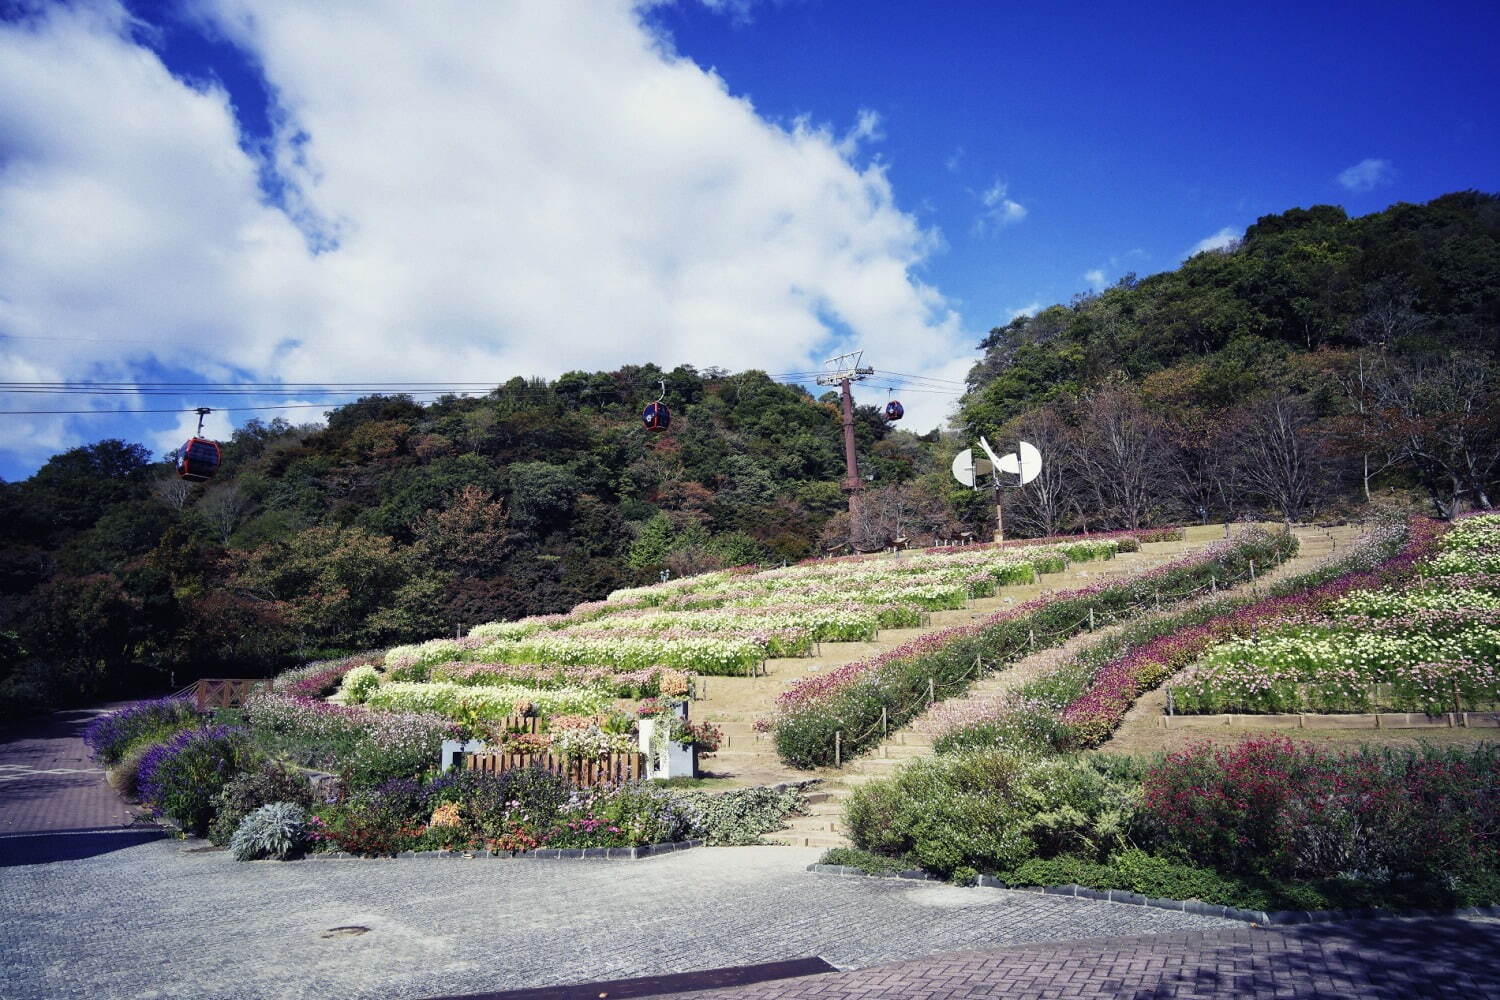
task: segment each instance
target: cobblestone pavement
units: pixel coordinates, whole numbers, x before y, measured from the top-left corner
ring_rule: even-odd
[[[829,1000],[893,998],[929,1000],[1003,996],[1007,1000],[1113,998],[1125,1000],[1303,998],[1357,998],[1361,1000],[1500,997],[1500,920],[1422,919],[1271,929],[1242,926],[1222,930],[1127,937],[959,953],[853,971],[777,981],[742,988],[677,995],[702,1000]]]
[[[0,836],[70,830],[98,831],[129,826],[136,817],[130,808],[104,781],[104,770],[93,761],[81,738],[82,731],[97,714],[120,706],[112,705],[99,708],[64,711],[19,724],[6,724],[0,730]]]
[[[859,968],[956,949],[1232,926],[1228,921],[1074,898],[903,881],[815,875],[802,870],[819,852],[803,848],[705,848],[637,862],[458,860],[436,859],[236,863],[221,851],[195,851],[179,840],[160,840],[80,860],[0,867],[0,995],[12,1000],[46,997],[421,997],[594,981],[819,956],[841,969]],[[368,927],[365,933],[329,932],[340,927]]]

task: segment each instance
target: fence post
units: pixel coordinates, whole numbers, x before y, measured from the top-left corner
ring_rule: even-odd
[[[1089,631],[1093,631],[1095,628],[1095,614],[1094,610],[1091,606],[1088,610]]]
[[[1175,715],[1175,704],[1174,689],[1170,687],[1167,688],[1167,713],[1169,717]]]
[[[881,711],[881,719],[882,739],[884,739],[888,732],[888,711],[886,706],[882,706]]]
[[[1216,574],[1211,574],[1211,592],[1216,592],[1217,588],[1216,583]]]
[[[835,768],[841,768],[841,730],[836,730],[835,735]]]
[[[1255,565],[1253,559],[1249,561],[1249,570],[1250,578],[1252,582],[1256,579]]]
[[[1029,649],[1034,650],[1036,646],[1035,630],[1030,628],[1028,633],[1029,639]]]
[[[935,702],[935,679],[929,676],[928,686],[929,706]]]

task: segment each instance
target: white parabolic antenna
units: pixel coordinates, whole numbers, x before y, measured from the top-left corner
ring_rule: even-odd
[[[1024,485],[1035,479],[1040,473],[1042,464],[1041,454],[1033,445],[1024,441],[1018,441],[1018,450],[1001,456],[995,453],[985,438],[981,436],[980,445],[989,458],[994,471],[1017,477],[1016,486]],[[965,449],[954,461],[953,474],[962,484],[973,486],[975,477],[971,449]]]
[[[1018,476],[1019,485],[1024,485],[1035,479],[1041,472],[1041,456],[1039,451],[1028,442],[1018,441],[1018,452],[1009,453],[1001,458],[998,464],[999,471]]]
[[[975,486],[975,473],[972,448],[966,448],[958,453],[952,463],[952,474],[957,481],[966,486],[971,487]]]

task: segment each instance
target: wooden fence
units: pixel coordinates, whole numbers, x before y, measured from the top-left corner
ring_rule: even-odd
[[[615,784],[642,779],[646,772],[646,754],[637,752],[608,753],[605,757],[581,760],[544,754],[475,753],[464,755],[464,769],[497,774],[512,770],[537,767],[554,774],[564,775],[578,786],[585,787],[608,783]]]
[[[253,678],[201,678],[195,684],[193,690],[196,710],[207,711],[214,708],[240,708],[250,696],[260,690],[270,690],[272,681],[265,679]]]

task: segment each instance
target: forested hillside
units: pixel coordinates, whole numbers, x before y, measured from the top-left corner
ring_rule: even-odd
[[[421,638],[486,621],[566,609],[625,585],[727,565],[800,559],[816,552],[827,521],[845,506],[838,406],[753,372],[734,375],[645,367],[596,374],[570,373],[553,382],[513,380],[481,399],[450,398],[425,406],[400,397],[368,398],[332,411],[324,428],[253,422],[224,443],[224,466],[206,487],[186,483],[140,446],[111,439],[55,456],[29,480],[0,489],[4,600],[3,691],[8,701],[100,696],[185,682],[198,675],[259,675],[289,661]],[[872,491],[912,492],[911,482],[932,469],[932,443],[893,429],[874,408],[861,407],[856,432]],[[640,426],[640,406],[658,393],[659,377],[675,417],[669,432],[654,435]],[[946,512],[941,476],[928,476],[940,491],[926,506]],[[840,514],[834,535],[848,531]]]
[[[424,638],[484,621],[563,610],[619,587],[725,565],[805,559],[849,537],[837,403],[757,374],[646,366],[542,381],[514,379],[482,398],[369,398],[331,411],[325,426],[252,422],[224,444],[224,467],[207,487],[184,483],[139,445],[109,439],[56,456],[27,481],[0,485],[0,705],[13,707],[162,689],[197,677],[262,675],[296,660]],[[979,431],[999,447],[1019,436],[1042,447],[1046,469],[1026,490],[1007,492],[1007,533],[1049,534],[1255,514],[1304,519],[1351,507],[1392,488],[1424,495],[1441,511],[1493,501],[1500,462],[1500,198],[1466,192],[1353,220],[1327,205],[1260,219],[1239,247],[1197,255],[1177,270],[1117,286],[994,329],[983,342],[953,433],[918,436],[895,428],[872,406],[858,410],[859,455],[870,485],[855,534],[862,547],[993,530],[989,495],[956,488],[946,468]],[[655,435],[640,426],[640,405],[656,396],[664,378],[672,429]]]
[[[995,328],[981,346],[985,355],[971,372],[960,422],[971,431],[1032,441],[1055,459],[1032,487],[1013,496],[1015,520],[1043,533],[1082,523],[1144,523],[1165,517],[1231,518],[1256,510],[1278,511],[1295,520],[1342,503],[1366,501],[1384,487],[1414,487],[1443,515],[1460,505],[1491,507],[1500,461],[1500,197],[1466,191],[1353,219],[1335,206],[1316,206],[1261,218],[1235,247],[1198,254],[1173,271],[1138,280],[1129,275],[1112,288]]]

